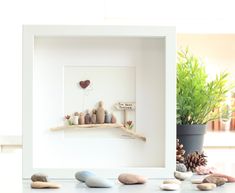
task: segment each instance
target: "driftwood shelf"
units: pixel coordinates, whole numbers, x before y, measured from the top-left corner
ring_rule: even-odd
[[[136,138],[140,139],[144,141],[146,141],[146,137],[142,136],[144,135],[139,134],[134,131],[128,129],[123,126],[123,124],[119,124],[118,123],[114,124],[92,124],[76,125],[60,126],[58,127],[50,128],[51,131],[61,131],[73,129],[79,130],[77,129],[87,129],[91,128],[96,129],[106,128],[104,129],[112,128],[117,128],[122,130],[125,134],[134,138]]]

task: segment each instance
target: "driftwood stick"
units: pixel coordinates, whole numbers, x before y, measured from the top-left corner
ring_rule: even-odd
[[[114,124],[110,124],[106,123],[108,124],[90,124],[78,125],[74,125],[62,126],[58,127],[50,128],[51,131],[59,131],[72,130],[83,129],[87,129],[98,128],[96,129],[103,128],[108,128],[106,129],[112,128],[116,128],[121,129],[124,133],[125,131],[126,135],[131,136],[131,137],[140,139],[144,141],[146,141],[146,137],[142,136],[144,135],[139,134],[134,131],[128,129],[123,126],[125,125],[116,123]]]
[[[82,129],[97,128],[119,128],[123,127],[123,124],[117,124],[119,123],[112,124],[108,124],[109,123],[105,124],[90,124],[76,125],[72,125],[64,126],[56,127],[49,129],[52,131],[58,131],[62,130],[75,129]]]
[[[146,137],[145,137],[142,135],[128,129],[124,127],[121,128],[122,130],[123,131],[128,135],[132,137],[142,139],[140,140],[146,141]]]

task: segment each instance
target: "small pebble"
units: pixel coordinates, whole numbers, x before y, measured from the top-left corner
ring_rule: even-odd
[[[92,177],[90,176],[94,176],[96,175],[92,172],[88,171],[80,171],[75,173],[75,177],[78,181],[83,182],[85,182],[87,178]]]
[[[213,183],[217,185],[217,186],[221,186],[225,184],[227,181],[227,179],[221,177],[209,176],[205,178],[204,177],[203,183]]]
[[[143,176],[138,175],[134,174],[126,173],[122,173],[124,174],[120,174],[118,178],[118,180],[122,183],[127,185],[138,184],[142,184],[146,183],[147,180],[148,179]]]
[[[44,182],[48,182],[47,176],[43,174],[39,173],[38,173],[36,174],[35,174],[31,176],[31,180],[34,182],[37,181]]]
[[[164,180],[163,183],[164,184],[179,184],[180,186],[181,183],[182,182],[176,179],[166,179],[168,180]]]
[[[92,177],[88,177],[85,182],[86,185],[91,188],[111,188],[113,185],[114,184],[110,181],[100,177],[96,176],[90,176]]]
[[[45,182],[35,181],[37,182],[32,182],[31,184],[31,188],[37,189],[52,188],[56,188],[54,189],[60,188],[60,185],[55,183],[49,182]]]
[[[203,184],[198,184],[197,187],[199,190],[206,191],[213,190],[216,186],[216,184],[212,183],[201,183]]]
[[[191,173],[193,172],[181,172],[175,171],[174,174],[175,178],[181,180],[185,180],[191,178],[193,174]]]
[[[181,163],[177,164],[176,165],[176,171],[183,172],[187,172],[187,169],[185,165]]]
[[[203,178],[194,178],[196,179],[191,179],[191,183],[194,184],[199,184],[203,183],[202,180],[203,182]]]
[[[180,186],[179,184],[161,184],[160,187],[162,190],[173,191],[177,190],[181,187]]]

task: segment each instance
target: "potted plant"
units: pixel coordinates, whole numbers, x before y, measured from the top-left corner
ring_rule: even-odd
[[[186,153],[187,154],[191,152],[197,151],[201,152],[202,150],[204,135],[206,130],[206,126],[207,122],[213,120],[218,119],[220,115],[213,110],[220,107],[221,103],[226,100],[226,96],[232,88],[232,86],[228,84],[228,73],[223,73],[217,74],[215,80],[209,81],[205,68],[200,61],[198,57],[193,55],[189,51],[187,47],[186,49],[178,52],[177,73],[177,137],[184,146]]]

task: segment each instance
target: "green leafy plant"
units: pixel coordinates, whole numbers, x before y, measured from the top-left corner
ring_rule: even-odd
[[[198,57],[195,56],[190,53],[188,48],[185,49],[178,52],[177,73],[177,124],[187,125],[192,124],[205,124],[209,121],[214,120],[219,118],[219,114],[212,111],[215,109],[220,107],[221,102],[225,101],[227,93],[233,88],[228,82],[228,73],[221,73],[213,80],[208,82],[208,76],[205,69],[205,66],[202,65]]]

